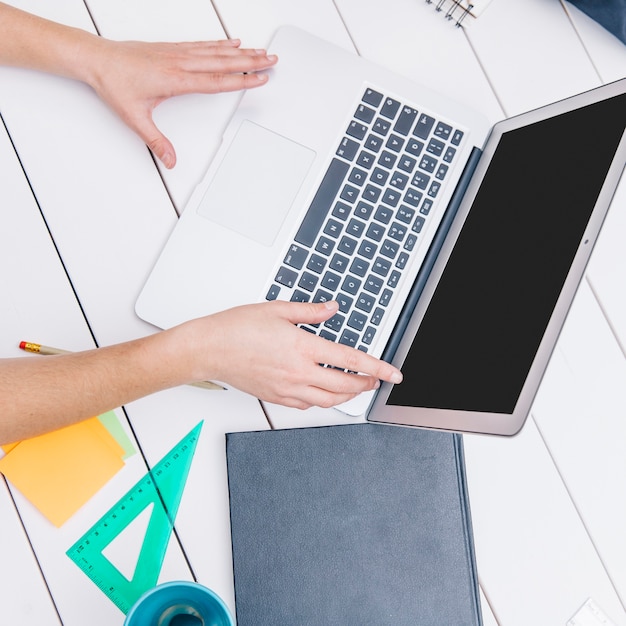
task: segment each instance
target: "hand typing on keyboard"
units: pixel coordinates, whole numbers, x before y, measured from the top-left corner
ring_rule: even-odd
[[[239,307],[188,323],[178,328],[191,330],[198,347],[197,356],[200,363],[195,378],[199,380],[207,379],[224,381],[263,400],[302,409],[313,406],[330,407],[348,401],[358,394],[378,387],[380,380],[396,383],[401,381],[402,375],[396,368],[359,350],[324,339],[299,328],[296,324],[316,325],[322,323],[337,313],[337,302],[317,303],[275,302]],[[342,370],[361,373],[356,375]]]

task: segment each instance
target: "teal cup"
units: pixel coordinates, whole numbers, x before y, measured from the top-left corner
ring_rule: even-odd
[[[235,626],[235,622],[223,600],[210,589],[198,583],[185,581],[175,581],[161,584],[145,592],[130,609],[124,622],[124,626]]]

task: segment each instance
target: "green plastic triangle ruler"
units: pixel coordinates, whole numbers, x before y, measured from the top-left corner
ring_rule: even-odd
[[[146,591],[154,587],[157,583],[195,450],[202,424],[202,421],[185,437],[116,503],[93,527],[66,552],[75,563],[123,613],[127,613],[138,598]],[[144,538],[137,560],[133,576],[130,580],[119,571],[102,552],[148,507],[152,507]]]

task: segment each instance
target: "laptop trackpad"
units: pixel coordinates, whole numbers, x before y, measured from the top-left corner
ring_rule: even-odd
[[[225,227],[266,246],[272,244],[315,157],[314,151],[247,120],[243,120],[197,211],[201,215]]]

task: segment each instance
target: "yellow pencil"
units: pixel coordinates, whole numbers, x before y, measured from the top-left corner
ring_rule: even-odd
[[[45,355],[55,355],[68,354],[69,351],[56,348],[36,343],[21,341],[19,345],[20,349],[30,353]],[[200,382],[190,383],[191,386],[212,390],[224,390],[226,389],[222,386],[210,381],[198,381]]]

